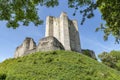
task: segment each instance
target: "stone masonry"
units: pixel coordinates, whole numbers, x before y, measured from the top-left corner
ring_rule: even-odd
[[[42,38],[39,42],[37,49],[37,53],[39,51],[44,51],[57,50],[64,50],[64,48],[62,44],[54,37],[52,36],[47,36],[49,37]]]
[[[56,38],[52,36],[50,36],[40,39],[38,46],[36,46],[36,44],[32,38],[26,38],[22,44],[22,46],[21,44],[18,48],[17,46],[15,53],[14,58],[21,57],[31,53],[42,51],[46,51],[57,50],[65,50],[63,46]]]
[[[80,42],[78,29],[77,22],[76,20],[70,20],[65,12],[62,12],[59,18],[54,17],[52,16],[48,16],[46,20],[46,30],[45,34],[46,38],[48,36],[53,36],[59,40],[63,45],[65,49],[66,50],[70,50],[78,52],[81,52],[81,49]]]
[[[31,51],[29,52],[33,51],[34,52],[36,48],[36,44],[32,38],[27,37],[21,45],[17,47],[15,53],[14,57],[16,58],[22,56],[29,54],[28,51]]]
[[[16,58],[19,57],[32,53],[41,51],[62,50],[69,50],[79,52],[81,52],[81,49],[80,42],[78,29],[77,22],[76,20],[71,20],[68,18],[66,13],[62,12],[59,18],[56,18],[52,16],[48,16],[46,20],[46,25],[45,38],[40,39],[39,43],[37,46],[36,44],[32,38],[27,37],[21,45],[17,47],[15,53],[14,57]]]

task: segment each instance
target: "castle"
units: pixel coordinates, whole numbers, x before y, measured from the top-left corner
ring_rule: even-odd
[[[78,29],[77,22],[76,20],[70,20],[65,12],[62,12],[59,18],[54,17],[52,16],[48,16],[46,20],[46,25],[45,38],[43,38],[40,40],[38,45],[36,45],[36,44],[32,38],[27,37],[21,45],[16,48],[15,54],[14,56],[15,58],[20,57],[26,55],[30,53],[32,53],[40,51],[45,51],[60,50],[68,50],[72,51],[81,52],[81,49],[80,42]]]

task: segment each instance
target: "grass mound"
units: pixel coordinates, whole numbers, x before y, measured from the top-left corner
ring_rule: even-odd
[[[67,51],[54,51],[52,52],[38,52],[30,55],[15,59],[10,59],[3,61],[5,62],[0,63],[0,80],[119,80],[120,78],[120,73],[98,62],[97,61],[86,56],[75,52]]]

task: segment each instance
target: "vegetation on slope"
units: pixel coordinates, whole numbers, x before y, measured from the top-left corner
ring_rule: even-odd
[[[120,51],[113,51],[115,50],[112,51],[108,53],[109,52],[104,52],[99,55],[100,60],[101,58],[102,63],[106,65],[119,71],[120,71]]]
[[[98,62],[97,61],[86,56],[75,52],[65,51],[54,51],[52,52],[38,52],[30,55],[15,59],[10,59],[6,60],[2,63],[0,63],[0,80],[116,80],[120,79],[120,73]]]

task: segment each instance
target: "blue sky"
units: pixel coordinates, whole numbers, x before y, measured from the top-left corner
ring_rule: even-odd
[[[67,0],[64,1],[62,0],[61,1],[58,7],[52,8],[40,7],[38,12],[40,16],[41,19],[44,20],[44,24],[37,27],[33,26],[35,25],[31,23],[30,25],[26,27],[21,25],[19,28],[15,29],[15,30],[11,28],[7,28],[6,26],[6,22],[2,21],[0,23],[0,62],[4,60],[9,58],[13,58],[16,47],[21,44],[26,37],[32,37],[35,41],[37,44],[39,40],[44,37],[45,33],[45,24],[46,16],[54,16],[59,17],[59,16],[62,11],[67,12],[69,18],[72,19],[76,19],[78,22],[79,30],[81,45],[82,49],[89,49],[93,50],[96,54],[97,56],[100,52],[101,53],[104,51],[108,51],[108,52],[112,50],[120,50],[120,44],[115,44],[114,38],[111,36],[110,36],[108,41],[104,41],[103,38],[103,32],[95,32],[95,28],[99,26],[101,24],[99,23],[105,22],[101,20],[101,15],[99,11],[97,10],[93,13],[95,13],[95,17],[91,19],[87,19],[84,24],[85,25],[80,25],[80,20],[81,22],[82,15],[78,13],[77,14],[76,16],[72,16],[74,9],[69,9],[67,6]]]

